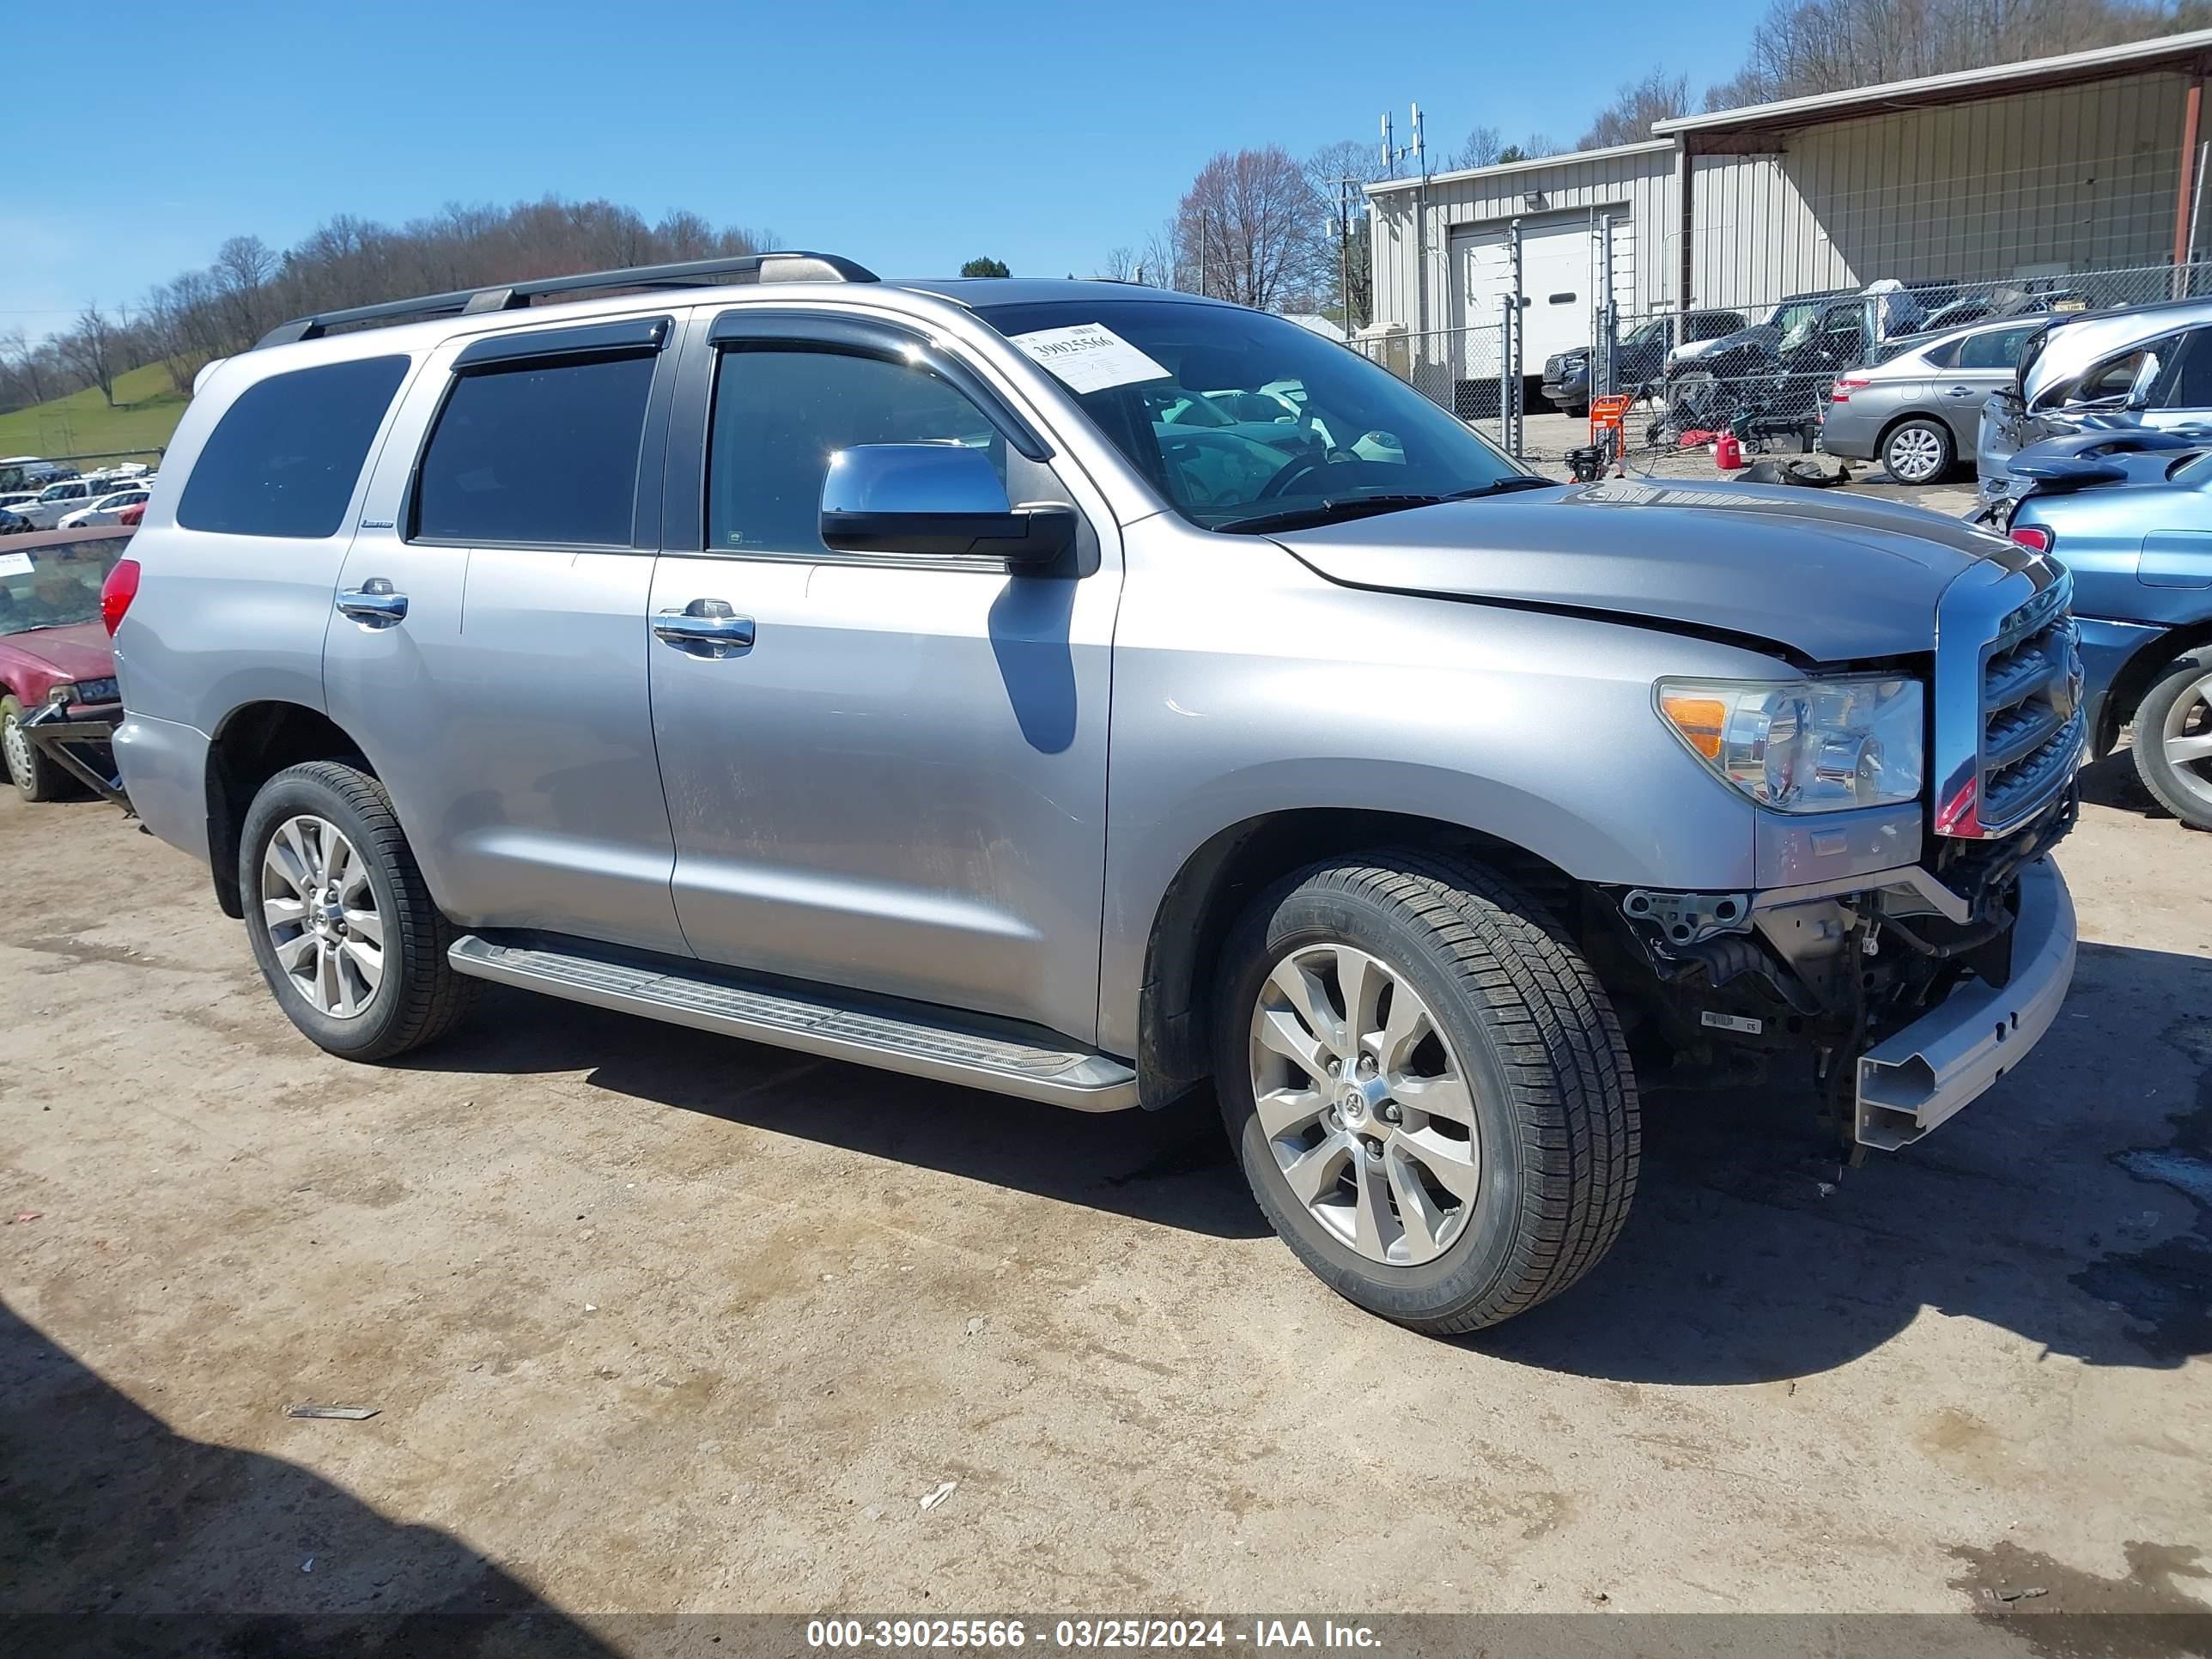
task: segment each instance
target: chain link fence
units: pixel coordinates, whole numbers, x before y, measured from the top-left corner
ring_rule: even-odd
[[[1354,338],[1352,346],[1495,441],[1508,442],[1510,418],[1518,407],[1519,392],[1509,367],[1510,353],[1504,321],[1481,325],[1420,331],[1398,330]]]
[[[1355,348],[1505,447],[1515,448],[1517,412],[1584,414],[1592,398],[1617,392],[1632,398],[1621,438],[1630,451],[1664,452],[1734,431],[1749,450],[1811,451],[1818,446],[1821,414],[1838,377],[1973,324],[2014,321],[2030,326],[2055,319],[2186,297],[2212,297],[2212,260],[2182,265],[2154,264],[1971,282],[1928,280],[1793,295],[1765,302],[1703,305],[1686,313],[1601,309],[1592,317],[1589,347],[1518,364],[1506,323],[1422,331],[1392,329],[1354,340]]]
[[[1547,406],[1578,413],[1590,396],[1618,392],[1633,398],[1623,438],[1631,448],[1665,449],[1731,429],[1751,447],[1809,451],[1817,446],[1821,413],[1837,379],[1850,369],[1875,365],[1951,331],[1978,324],[2014,323],[2027,329],[2060,318],[2187,297],[2212,297],[2212,261],[2179,266],[2166,264],[1968,283],[1927,281],[1792,295],[1764,305],[1714,306],[1638,313],[1597,312],[1589,354],[1559,353],[1543,366],[1545,384],[1571,390]],[[2022,336],[2007,331],[2002,344],[2015,347]]]

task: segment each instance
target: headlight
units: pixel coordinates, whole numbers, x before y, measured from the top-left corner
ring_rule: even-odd
[[[48,690],[45,701],[51,704],[65,704],[75,700],[77,695],[77,688],[72,684],[64,683],[53,685]]]
[[[1785,812],[1812,813],[1910,801],[1920,796],[1923,775],[1923,692],[1918,680],[1893,676],[1858,676],[1813,681],[1775,682],[1662,680],[1656,689],[1656,708],[1679,738],[1718,776],[1759,804]]]

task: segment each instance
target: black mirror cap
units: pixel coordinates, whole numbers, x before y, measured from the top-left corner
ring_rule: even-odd
[[[869,555],[902,555],[995,559],[1012,568],[1025,568],[1056,564],[1075,547],[1078,518],[1075,508],[1060,502],[1023,505],[1004,513],[947,514],[919,513],[823,511],[818,530],[824,544],[835,551]]]

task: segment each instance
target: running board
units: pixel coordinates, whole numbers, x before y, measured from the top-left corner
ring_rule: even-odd
[[[549,950],[503,945],[470,933],[457,939],[448,953],[457,972],[609,1009],[838,1060],[1085,1111],[1114,1111],[1138,1105],[1137,1079],[1129,1066],[1096,1053],[1054,1048],[699,977]]]

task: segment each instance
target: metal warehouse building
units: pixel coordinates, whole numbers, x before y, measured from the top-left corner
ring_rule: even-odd
[[[1512,285],[1509,234],[1517,222],[1522,247],[1522,361],[1533,368],[1550,351],[1589,343],[1608,269],[1612,301],[1623,318],[1697,307],[1759,308],[1794,293],[1862,287],[1880,278],[1988,282],[2087,271],[2140,273],[2145,300],[2168,289],[2212,232],[2202,226],[2202,86],[2212,54],[2212,29],[2091,52],[1662,121],[1650,142],[1370,185],[1376,323],[1413,334],[1493,328]]]

